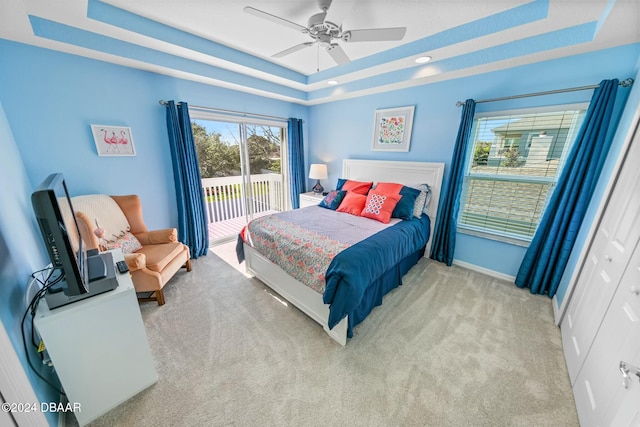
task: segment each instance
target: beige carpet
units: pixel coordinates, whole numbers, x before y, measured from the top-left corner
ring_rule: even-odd
[[[144,303],[141,308],[160,380],[156,384],[95,421],[92,426],[514,426],[578,426],[575,406],[563,356],[559,330],[554,324],[550,300],[509,284],[477,273],[423,259],[405,276],[404,285],[385,296],[385,302],[355,329],[355,336],[343,348],[329,338],[318,324],[293,307],[281,304],[259,280],[247,278],[212,253],[193,262],[193,273],[180,272],[165,288],[166,306]]]

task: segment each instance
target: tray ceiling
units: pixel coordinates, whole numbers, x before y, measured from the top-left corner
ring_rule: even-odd
[[[150,71],[308,105],[439,81],[633,43],[640,43],[640,3],[636,0],[491,0],[487,1],[463,0],[430,1],[420,0],[333,0],[328,13],[345,30],[396,27],[406,27],[406,33],[400,41],[349,42],[334,39],[351,61],[339,66],[319,42],[277,59],[273,55],[294,46],[313,42],[309,35],[288,26],[244,12],[247,6],[272,14],[305,28],[311,16],[322,11],[317,0],[60,0],[4,0],[0,5],[0,38],[7,39]],[[425,64],[416,64],[415,58],[428,55],[433,59]],[[338,82],[332,86],[326,84],[330,79]]]

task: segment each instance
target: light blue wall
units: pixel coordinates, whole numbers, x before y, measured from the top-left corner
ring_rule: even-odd
[[[59,396],[28,370],[22,346],[19,323],[24,310],[25,291],[31,273],[47,265],[48,261],[33,214],[30,199],[31,192],[50,173],[63,172],[72,195],[95,193],[141,195],[145,221],[150,228],[177,227],[174,185],[165,119],[165,108],[158,103],[159,99],[182,101],[197,105],[285,117],[303,118],[305,139],[308,125],[307,107],[186,81],[8,41],[0,41],[0,181],[0,318],[23,364],[38,398],[43,402],[57,401]],[[89,124],[118,125],[131,127],[137,155],[133,157],[98,157]],[[58,424],[54,413],[47,416],[51,425]]]
[[[36,394],[40,402],[58,402],[58,394],[38,378],[29,367],[22,342],[21,323],[26,307],[25,292],[31,273],[45,266],[48,262],[37,231],[37,226],[31,210],[30,195],[32,191],[32,186],[27,176],[20,154],[17,149],[2,103],[0,103],[0,179],[2,186],[0,190],[0,206],[2,206],[0,218],[0,319],[11,341]],[[42,367],[38,354],[29,346],[31,359],[36,367]],[[53,426],[56,418],[54,412],[46,415]],[[40,373],[55,383],[50,373],[44,371]]]
[[[31,211],[29,195],[35,186],[51,172],[63,172],[73,195],[97,192],[112,194],[140,194],[148,226],[157,228],[177,225],[171,160],[168,152],[164,108],[157,103],[159,99],[183,100],[191,104],[285,117],[297,117],[305,120],[304,135],[307,146],[306,163],[323,162],[328,164],[330,177],[324,188],[332,188],[340,175],[342,158],[358,158],[445,162],[448,168],[461,113],[455,102],[467,98],[481,99],[560,88],[594,84],[605,78],[638,77],[639,44],[629,46],[380,94],[308,107],[214,87],[6,41],[0,39],[0,103],[7,120],[0,115],[1,175],[5,184],[0,191],[0,253],[3,257],[0,263],[0,319],[16,344],[16,314],[21,311],[23,294],[30,273],[47,263]],[[410,153],[389,153],[370,151],[375,109],[416,105]],[[458,235],[456,259],[514,276],[524,253],[523,248],[465,235]],[[131,126],[137,157],[98,157],[90,132],[90,124]],[[576,92],[556,96],[478,105],[478,111],[500,110],[590,100],[591,92]],[[617,136],[609,159],[604,172],[609,174],[621,145],[621,136]],[[33,387],[40,398],[49,400],[47,388],[32,378]],[[632,105],[625,111],[620,128],[629,127]],[[594,199],[600,199],[606,186],[604,177]],[[636,87],[628,104],[638,103],[640,97]],[[592,201],[591,220],[595,209]],[[584,226],[580,238],[585,238]]]
[[[640,52],[640,44],[635,44],[618,48],[517,67],[504,70],[385,93],[314,106],[310,110],[309,163],[323,162],[328,164],[330,178],[324,188],[333,188],[341,172],[342,158],[357,158],[445,162],[445,181],[448,177],[451,156],[457,133],[461,112],[455,103],[470,98],[478,100],[571,87],[596,84],[605,79],[616,78],[623,79],[636,76],[638,69],[636,62]],[[526,248],[459,233],[456,242],[455,259],[511,276],[516,275]],[[406,153],[374,152],[370,150],[373,133],[373,117],[376,109],[398,107],[408,105],[416,105],[410,151]],[[581,91],[541,97],[533,97],[501,102],[478,104],[476,112],[502,110],[589,101],[593,91]],[[622,107],[630,89],[619,91],[618,108]],[[614,161],[618,154],[615,143],[609,161]],[[579,248],[585,242],[583,236]]]
[[[146,224],[150,228],[177,227],[174,185],[165,119],[165,108],[158,103],[159,99],[181,101],[195,105],[243,111],[280,117],[298,117],[307,122],[307,107],[187,81],[7,41],[0,40],[0,95],[28,176],[33,185],[37,185],[50,173],[63,172],[72,195],[95,193],[140,195]],[[136,157],[98,157],[90,129],[91,124],[127,126],[131,128],[136,153]]]

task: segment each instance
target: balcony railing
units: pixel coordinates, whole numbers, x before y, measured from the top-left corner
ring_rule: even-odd
[[[250,185],[247,190],[243,184],[242,176],[234,176],[202,179],[202,186],[205,197],[205,204],[209,229],[209,235],[210,241],[214,242],[227,239],[237,233],[245,223],[251,213],[254,217],[285,210],[285,196],[282,174],[255,174],[250,176]]]

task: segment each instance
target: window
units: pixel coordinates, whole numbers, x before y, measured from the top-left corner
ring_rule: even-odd
[[[505,113],[476,114],[472,131],[472,139],[463,186],[458,224],[460,231],[514,243],[527,242],[531,240],[560,174],[562,167],[584,117],[587,106],[583,104]]]
[[[205,206],[208,219],[211,245],[236,238],[242,226],[255,217],[289,209],[289,193],[286,189],[288,184],[286,162],[286,122],[226,114],[215,114],[211,112],[190,109],[194,139],[202,178],[202,184],[206,202]]]

